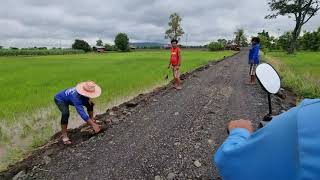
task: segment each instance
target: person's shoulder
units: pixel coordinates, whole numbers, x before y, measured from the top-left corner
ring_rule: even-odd
[[[313,105],[320,106],[320,99],[307,99],[303,100],[299,106],[300,106],[300,108]]]
[[[75,91],[69,95],[71,96],[73,102],[78,105],[81,105],[81,97],[80,99],[81,95],[76,91]]]
[[[298,107],[298,110],[297,115],[298,119],[303,120],[300,122],[307,121],[307,119],[312,120],[318,119],[320,115],[320,110],[319,112],[320,106],[320,99],[306,99],[302,101]]]

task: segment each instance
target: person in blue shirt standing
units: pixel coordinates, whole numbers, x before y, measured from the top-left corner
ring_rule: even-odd
[[[94,81],[90,81],[80,83],[75,87],[64,90],[55,95],[54,100],[55,103],[61,112],[61,136],[62,142],[66,145],[71,144],[71,141],[68,136],[67,131],[69,115],[70,115],[69,110],[70,105],[75,107],[78,113],[84,121],[91,125],[95,132],[95,133],[99,133],[101,129],[99,125],[95,121],[93,115],[93,110],[94,104],[91,99],[98,98],[101,94],[101,89]],[[88,115],[84,110],[83,105],[87,108]]]
[[[250,80],[249,84],[252,85],[254,85],[256,83],[255,76],[255,72],[256,68],[260,63],[260,59],[259,55],[260,49],[260,38],[256,37],[253,37],[251,43],[252,41],[252,45],[251,48],[249,52],[249,60],[248,62],[250,66],[249,76],[250,74]]]
[[[253,133],[253,128],[251,122],[247,120],[240,120],[232,121],[228,124],[229,136],[219,148],[213,157],[213,161],[220,173],[221,177],[225,180],[308,180],[320,180],[320,174],[320,99],[305,100],[298,106],[278,116],[274,117],[272,121],[263,128]]]

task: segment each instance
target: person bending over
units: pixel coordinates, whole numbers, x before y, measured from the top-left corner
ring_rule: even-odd
[[[95,82],[91,81],[81,82],[75,87],[64,90],[55,95],[54,100],[55,103],[61,112],[61,138],[63,143],[67,145],[72,143],[68,136],[67,131],[68,121],[70,113],[69,112],[69,105],[74,106],[78,113],[84,121],[88,123],[94,129],[95,133],[99,133],[101,129],[99,125],[95,121],[93,115],[93,110],[94,104],[91,100],[98,97],[101,95],[101,89]],[[87,108],[88,115],[84,110],[83,105]]]

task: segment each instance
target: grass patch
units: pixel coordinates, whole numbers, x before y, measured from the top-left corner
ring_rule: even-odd
[[[295,93],[302,98],[320,98],[320,52],[298,52],[293,55],[289,55],[284,52],[270,52],[266,57],[267,61],[271,63],[277,69],[281,76],[284,87],[289,89]]]
[[[0,57],[0,83],[4,88],[0,88],[0,125],[0,137],[7,151],[5,157],[0,157],[0,167],[5,167],[9,164],[21,158],[24,153],[36,147],[43,145],[59,127],[59,112],[53,102],[54,95],[61,90],[75,86],[78,82],[86,80],[94,80],[102,87],[103,91],[102,96],[97,99],[96,107],[105,110],[107,104],[111,102],[115,101],[161,84],[168,83],[164,80],[165,74],[172,74],[167,68],[169,60],[170,50],[144,51],[125,53],[113,53],[97,54],[93,53],[85,54],[52,56],[10,57]],[[192,51],[182,51],[182,73],[192,70],[213,60],[221,59],[225,56],[229,56],[235,53],[231,51],[212,52],[192,50]],[[73,108],[70,108],[72,114],[79,118]]]

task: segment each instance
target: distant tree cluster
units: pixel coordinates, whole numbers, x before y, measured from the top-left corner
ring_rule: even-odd
[[[99,46],[103,46],[103,41],[100,39],[96,41],[96,45]]]
[[[269,36],[269,33],[264,30],[262,32],[258,33],[258,37],[260,38],[262,51],[266,53],[266,52],[274,50],[279,50],[290,51],[292,41],[294,37],[292,32],[286,32],[278,38],[272,37],[274,36]],[[319,51],[320,51],[320,27],[315,31],[310,32],[304,31],[302,36],[297,37],[296,48],[294,49],[298,50]]]
[[[293,54],[297,47],[298,49],[298,39],[301,33],[302,28],[310,19],[316,15],[320,8],[320,1],[318,0],[269,0],[268,5],[269,3],[270,10],[273,12],[265,17],[267,19],[271,19],[275,18],[279,16],[287,16],[290,18],[294,17],[295,25],[294,29],[293,30],[290,34],[285,34],[285,38],[289,38],[290,35],[290,40],[289,47],[286,47],[286,48],[289,54]]]
[[[221,42],[212,42],[208,45],[208,49],[211,51],[217,51],[224,50],[225,49],[225,45]]]
[[[91,47],[88,42],[87,42],[83,40],[76,39],[72,46],[72,49],[76,49],[86,51],[84,52],[88,52],[91,51]]]
[[[298,39],[298,48],[304,50],[319,51],[320,49],[320,26],[317,31],[309,32],[304,32],[303,36]]]
[[[237,29],[235,33],[234,31],[235,37],[234,42],[240,47],[247,47],[248,45],[248,41],[244,31],[244,29],[239,28],[241,29]]]
[[[105,43],[104,46],[107,52],[108,51],[117,51],[117,49],[115,45],[112,45]]]
[[[101,39],[99,39],[96,41],[96,45],[92,47],[89,44],[89,43],[84,40],[76,39],[74,43],[72,45],[72,49],[82,50],[86,52],[95,51],[99,48],[102,47],[106,48],[105,49],[105,51],[130,51],[129,41],[129,37],[124,33],[118,33],[116,36],[114,41],[115,45],[112,45],[105,43],[105,45]]]

